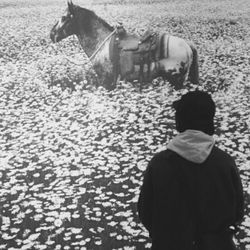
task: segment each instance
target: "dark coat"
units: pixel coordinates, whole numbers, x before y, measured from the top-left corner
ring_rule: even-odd
[[[138,203],[139,218],[149,232],[152,239],[152,249],[167,250],[189,250],[194,249],[193,243],[203,235],[218,234],[225,231],[230,226],[242,220],[243,216],[243,194],[241,181],[234,160],[225,152],[214,146],[208,158],[201,164],[194,163],[183,158],[176,153],[168,149],[159,153],[153,157],[146,170],[142,187]]]

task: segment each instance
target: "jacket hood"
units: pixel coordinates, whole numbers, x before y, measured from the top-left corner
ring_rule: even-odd
[[[168,145],[167,148],[175,152],[179,155],[187,160],[188,160],[195,163],[203,163],[207,158],[210,154],[215,142],[213,137],[206,134],[200,131],[194,130],[187,130],[182,133],[178,134]]]

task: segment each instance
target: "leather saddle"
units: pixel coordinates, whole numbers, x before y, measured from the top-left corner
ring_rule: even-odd
[[[139,37],[135,35],[127,34],[125,30],[124,31],[120,31],[118,30],[119,43],[118,48],[125,51],[133,51],[139,53],[144,53],[149,51],[155,49],[157,42],[157,34],[154,32],[150,30],[148,30],[140,37]]]
[[[116,72],[122,75],[123,77],[130,74],[134,72],[135,65],[139,65],[140,69],[139,75],[140,81],[144,80],[144,64],[148,65],[147,70],[149,76],[150,72],[150,63],[156,59],[156,52],[159,41],[158,34],[150,30],[148,30],[140,37],[133,34],[128,34],[122,25],[117,28],[117,32],[115,40],[115,47],[113,54],[117,54],[116,58],[113,62],[117,69]],[[114,52],[117,51],[117,53]]]

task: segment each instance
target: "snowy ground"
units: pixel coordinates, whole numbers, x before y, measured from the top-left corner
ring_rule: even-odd
[[[1,163],[0,176],[1,185],[0,194],[0,249],[95,249],[141,249],[150,248],[149,236],[137,219],[136,204],[144,170],[154,153],[164,148],[167,141],[174,136],[174,115],[171,105],[174,100],[193,87],[188,85],[182,91],[175,91],[167,84],[157,84],[145,87],[141,93],[134,87],[122,85],[112,92],[84,86],[83,79],[84,72],[80,66],[73,65],[64,59],[64,53],[76,59],[87,60],[75,38],[69,38],[54,46],[49,39],[49,31],[66,6],[63,1],[3,0],[0,4],[0,140],[0,159]],[[246,200],[246,215],[236,240],[241,249],[250,249],[249,185],[250,153],[249,145],[250,137],[250,79],[249,75],[250,53],[250,4],[249,0],[231,1],[161,1],[124,1],[106,1],[106,5],[100,0],[89,6],[111,24],[121,20],[129,31],[140,34],[150,26],[154,30],[167,32],[194,41],[198,48],[201,76],[201,89],[207,90],[212,94],[217,106],[216,123],[218,127],[216,135],[217,144],[235,157],[243,181]],[[75,2],[84,7],[84,0]],[[76,91],[69,91],[73,85]]]

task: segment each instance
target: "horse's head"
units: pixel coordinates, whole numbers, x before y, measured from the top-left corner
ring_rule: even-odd
[[[56,23],[52,29],[50,33],[51,40],[54,42],[58,42],[67,37],[74,34],[78,35],[81,34],[82,38],[85,37],[92,39],[97,38],[98,34],[97,35],[97,30],[104,30],[113,31],[113,27],[111,26],[98,16],[92,11],[88,9],[79,7],[79,6],[73,4],[71,0],[68,3],[68,7],[65,12],[65,13]]]
[[[76,14],[77,6],[76,6],[70,1],[69,3],[68,1],[68,6],[64,14],[56,23],[53,27],[50,33],[50,37],[53,42],[58,42],[65,38],[69,36],[77,33],[77,27]]]

